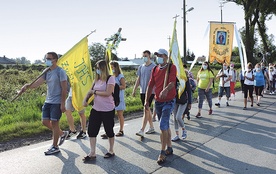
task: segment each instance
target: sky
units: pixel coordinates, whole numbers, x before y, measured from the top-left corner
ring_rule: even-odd
[[[42,60],[45,54],[50,51],[54,51],[59,54],[64,54],[84,37],[94,30],[97,31],[88,37],[88,46],[97,41],[105,45],[104,39],[116,33],[119,28],[122,28],[122,37],[128,39],[121,42],[117,50],[117,56],[121,58],[129,57],[129,59],[140,58],[144,50],[149,50],[154,52],[161,48],[169,49],[169,37],[172,37],[173,27],[174,21],[173,16],[180,15],[177,19],[177,31],[180,54],[183,55],[183,0],[95,0],[49,0],[45,1],[31,0],[0,0],[1,9],[0,14],[0,57],[5,56],[9,58],[25,57],[32,62],[35,60]],[[186,35],[187,49],[191,50],[198,57],[204,55],[208,58],[208,42],[209,36],[208,29],[209,21],[221,21],[221,15],[220,0],[186,0],[186,10],[192,7],[195,9],[186,13]],[[235,22],[238,29],[244,27],[244,15],[242,6],[238,6],[234,3],[225,3],[222,9],[222,17],[224,22]],[[276,36],[275,16],[268,23],[268,33]],[[234,46],[237,45],[234,39]]]

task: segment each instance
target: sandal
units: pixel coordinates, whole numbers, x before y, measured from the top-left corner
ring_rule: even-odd
[[[108,152],[108,153],[105,154],[104,158],[109,158],[115,156],[115,153],[112,154]]]
[[[107,135],[105,134],[103,134],[101,135],[102,139],[108,139]]]
[[[173,153],[172,147],[171,149],[167,149],[165,152],[165,155],[169,156],[167,155],[172,155]]]
[[[164,163],[166,159],[166,155],[160,154],[158,158],[157,163],[160,164]]]
[[[86,162],[96,159],[96,156],[93,156],[89,157],[91,156],[87,156],[82,159],[84,163],[85,162]]]
[[[123,131],[119,131],[116,135],[117,137],[124,136],[124,132]]]

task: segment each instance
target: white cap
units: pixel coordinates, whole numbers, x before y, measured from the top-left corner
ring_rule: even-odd
[[[159,49],[158,51],[154,53],[154,55],[159,54],[166,54],[164,55],[168,56],[168,52],[164,49]]]

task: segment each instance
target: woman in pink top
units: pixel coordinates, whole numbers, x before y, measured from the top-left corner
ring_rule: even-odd
[[[109,151],[105,154],[104,158],[109,158],[114,156],[115,154],[113,150],[114,142],[114,131],[113,129],[114,125],[115,107],[114,100],[112,94],[114,90],[115,82],[115,77],[109,75],[107,64],[105,60],[101,60],[96,63],[96,76],[91,90],[87,94],[86,98],[84,100],[83,105],[86,106],[88,105],[88,101],[91,96],[94,95],[94,104],[92,109],[90,113],[88,129],[88,133],[90,140],[90,153],[82,160],[85,162],[92,160],[96,158],[96,138],[99,132],[102,122],[104,127],[106,134],[109,140]]]

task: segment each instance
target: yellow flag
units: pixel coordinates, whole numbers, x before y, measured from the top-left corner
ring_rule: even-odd
[[[113,74],[112,69],[109,63],[112,61],[111,55],[112,57],[111,47],[112,47],[110,43],[109,43],[106,49],[106,53],[105,53],[107,65],[109,70],[109,74]]]
[[[211,22],[210,25],[209,53],[210,61],[211,63],[215,60],[220,63],[224,63],[225,62],[229,65],[231,60],[232,48],[233,43],[234,25],[233,23],[221,23]]]
[[[170,58],[175,66],[176,66],[177,72],[177,77],[179,81],[179,88],[178,95],[179,99],[180,97],[184,91],[185,90],[185,86],[187,79],[186,75],[181,58],[180,54],[179,49],[177,38],[176,24],[176,20],[175,19],[171,44],[170,45]]]
[[[86,95],[91,88],[92,86],[92,80],[93,82],[91,63],[88,48],[88,41],[87,36],[86,36],[66,53],[58,60],[58,65],[64,69],[70,80],[70,83],[73,91],[72,92],[72,103],[74,107],[77,111],[81,111],[84,108],[82,103]]]

